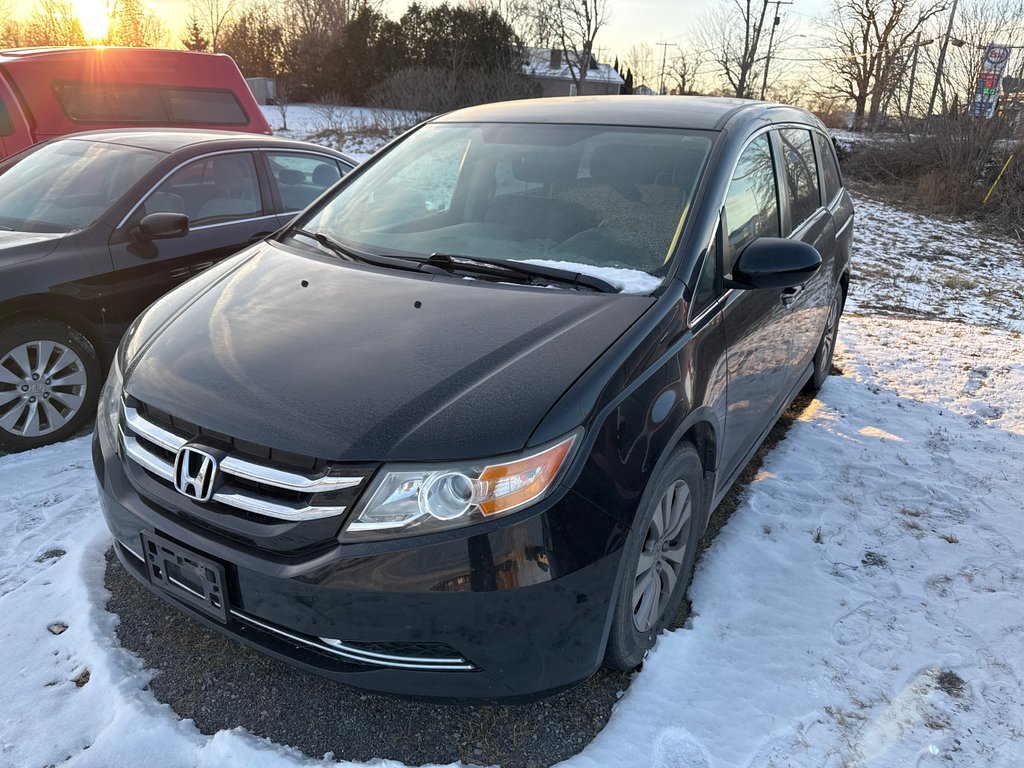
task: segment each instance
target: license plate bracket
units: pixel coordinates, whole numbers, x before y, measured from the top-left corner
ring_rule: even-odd
[[[142,532],[141,537],[147,575],[150,584],[222,623],[228,623],[228,607],[225,570],[221,564],[157,535]]]

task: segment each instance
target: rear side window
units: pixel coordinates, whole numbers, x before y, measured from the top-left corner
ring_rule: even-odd
[[[789,195],[792,226],[794,230],[810,217],[821,205],[818,177],[811,132],[803,129],[781,129],[779,133],[782,143],[782,151]]]
[[[13,124],[5,102],[1,97],[0,100],[0,136],[7,136],[13,134]]]
[[[818,155],[824,179],[826,202],[831,203],[840,192],[842,185],[840,173],[831,142],[827,137],[821,134],[815,134],[815,138],[818,145]]]
[[[759,237],[778,237],[780,233],[776,179],[770,142],[766,133],[752,141],[742,153],[731,182],[726,200],[726,215],[729,232],[728,262],[725,266],[726,274],[730,273],[736,257],[745,246]]]
[[[248,124],[248,119],[234,95],[231,91],[219,90],[175,89],[165,88],[160,89],[169,120],[174,123],[200,123],[229,125]]]
[[[250,121],[231,90],[200,89],[160,86],[107,83],[84,83],[64,82],[55,84],[54,92],[64,111],[71,120],[78,122],[130,123],[143,124],[179,124],[244,125]]]
[[[271,171],[280,195],[283,211],[288,212],[302,210],[327,189],[337,182],[348,168],[341,169],[334,159],[310,154],[268,152],[267,156],[270,163]]]

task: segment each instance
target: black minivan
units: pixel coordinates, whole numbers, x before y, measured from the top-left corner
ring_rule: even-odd
[[[680,606],[709,515],[798,390],[825,383],[848,285],[853,212],[830,140],[817,118],[791,107],[735,99],[615,97],[528,100],[466,109],[428,121],[376,155],[276,235],[211,268],[152,305],[128,330],[102,394],[93,448],[102,506],[122,564],[158,595],[210,627],[288,662],[364,689],[426,697],[496,699],[544,695],[582,680],[603,664],[634,668]]]

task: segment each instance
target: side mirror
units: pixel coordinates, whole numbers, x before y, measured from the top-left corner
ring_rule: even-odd
[[[143,217],[131,233],[136,239],[147,240],[163,239],[181,237],[189,233],[189,217],[183,213],[163,212],[154,212]]]
[[[753,241],[742,250],[733,266],[732,279],[726,281],[727,287],[742,289],[790,288],[804,284],[818,269],[822,262],[820,254],[814,247],[804,242],[782,238],[762,237]]]

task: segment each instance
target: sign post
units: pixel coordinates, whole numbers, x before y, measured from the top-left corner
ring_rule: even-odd
[[[976,83],[968,112],[973,117],[990,119],[994,116],[1002,85],[1002,80],[1011,49],[1009,45],[990,44],[986,49],[981,67],[976,79]]]

